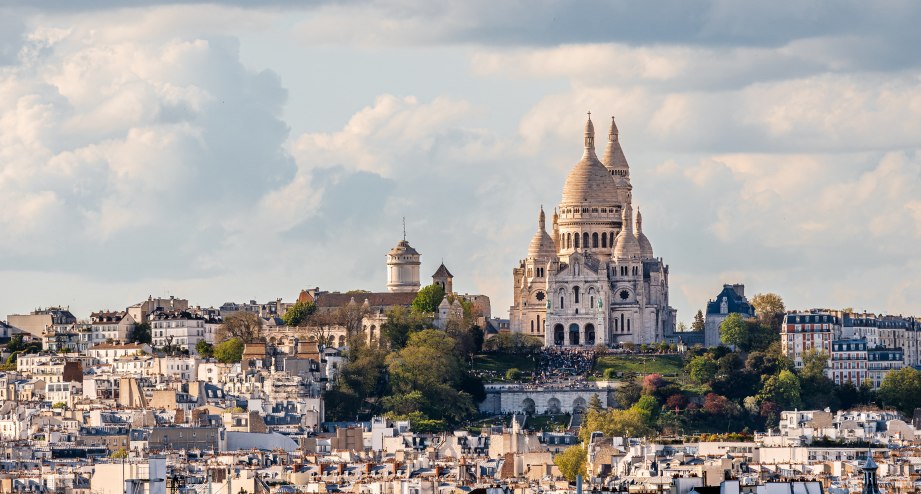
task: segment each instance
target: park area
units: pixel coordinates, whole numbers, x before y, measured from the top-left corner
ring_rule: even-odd
[[[530,379],[536,365],[534,357],[530,355],[522,355],[502,353],[487,353],[473,356],[472,369],[474,373],[484,379],[485,382],[506,381],[506,377],[510,369],[516,369],[520,371],[521,379]]]
[[[670,377],[680,375],[683,367],[683,358],[679,355],[605,355],[597,358],[592,374],[597,378],[603,378],[606,369],[611,369],[615,376],[619,376],[625,373],[631,373],[643,375],[655,373]]]

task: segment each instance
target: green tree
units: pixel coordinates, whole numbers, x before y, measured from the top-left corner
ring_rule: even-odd
[[[195,347],[197,354],[204,358],[209,358],[213,357],[214,353],[214,346],[210,344],[204,340],[199,340]]]
[[[543,347],[543,343],[539,338],[521,333],[500,333],[487,340],[484,344],[484,348],[493,351],[512,354],[530,354],[538,352]]]
[[[691,326],[691,331],[705,331],[705,323],[704,316],[702,310],[698,310],[694,317],[694,320]]]
[[[574,482],[577,476],[585,476],[586,472],[587,451],[580,445],[574,445],[559,453],[554,458],[554,462],[564,477],[570,482]]]
[[[615,388],[614,395],[615,400],[618,406],[625,409],[630,407],[638,401],[642,393],[642,387],[634,380],[623,381],[619,386]]]
[[[721,342],[728,345],[733,345],[740,349],[748,343],[748,337],[745,322],[741,314],[737,313],[731,313],[720,325],[719,330]]]
[[[152,344],[152,336],[150,324],[145,322],[136,324],[133,329],[129,339],[132,343],[148,344]]]
[[[293,327],[301,326],[305,324],[310,316],[317,312],[317,305],[311,301],[299,301],[287,309],[282,318],[286,326]]]
[[[111,453],[110,456],[111,459],[124,459],[128,458],[129,454],[127,450],[123,447],[121,447]]]
[[[399,350],[405,346],[409,338],[410,334],[420,331],[431,325],[431,317],[425,314],[419,314],[405,309],[401,307],[395,307],[388,314],[387,320],[381,326],[381,331],[382,339],[391,350]]]
[[[221,363],[237,363],[241,361],[245,345],[242,339],[234,337],[216,345],[214,348],[213,353],[214,357]]]
[[[801,405],[801,390],[800,381],[794,373],[788,370],[782,370],[781,372],[766,379],[762,388],[761,395],[762,401],[768,401],[774,403],[783,410],[790,410]]]
[[[876,394],[884,406],[896,408],[910,418],[915,409],[921,407],[921,373],[910,366],[894,371],[890,371],[883,380]]]
[[[444,290],[440,285],[432,284],[420,289],[412,303],[412,310],[417,313],[422,314],[428,314],[436,312],[438,307],[445,295]]]
[[[686,367],[690,379],[697,384],[708,384],[714,380],[718,370],[718,365],[710,355],[701,355],[690,360]]]
[[[475,388],[476,380],[469,377],[465,366],[455,350],[456,341],[443,331],[428,329],[410,334],[406,346],[387,357],[387,365],[392,393],[382,400],[385,408],[392,413],[403,415],[419,412],[428,418],[454,424],[477,413],[472,394],[467,391]]]
[[[509,368],[506,372],[505,379],[509,381],[516,381],[521,379],[522,374],[520,370],[516,368]]]

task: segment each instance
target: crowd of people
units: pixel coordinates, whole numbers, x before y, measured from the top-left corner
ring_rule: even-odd
[[[544,382],[562,379],[570,379],[587,375],[592,368],[595,353],[591,350],[558,348],[551,347],[539,352],[535,375],[540,381]]]

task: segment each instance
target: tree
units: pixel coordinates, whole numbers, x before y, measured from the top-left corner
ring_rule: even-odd
[[[445,295],[444,290],[440,285],[432,284],[420,289],[412,303],[412,308],[413,312],[421,314],[429,314],[437,311],[438,307]]]
[[[696,356],[687,364],[686,369],[691,380],[698,384],[709,384],[715,377],[718,370],[718,364],[708,355]]]
[[[242,339],[235,337],[220,343],[214,347],[213,353],[215,358],[222,363],[237,363],[241,361],[245,345]]]
[[[687,397],[682,393],[677,393],[668,397],[666,401],[666,407],[670,410],[674,410],[678,411],[683,409],[687,407],[689,402]]]
[[[395,307],[388,313],[387,320],[381,326],[381,331],[382,339],[390,349],[395,351],[404,347],[409,339],[410,334],[420,331],[431,325],[431,320],[430,316],[409,311],[401,307]]]
[[[311,301],[299,301],[287,309],[282,318],[285,324],[290,327],[295,327],[300,326],[306,323],[307,319],[317,311],[317,305]]]
[[[142,344],[152,344],[152,337],[151,328],[149,323],[143,322],[135,325],[132,331],[129,341]]]
[[[698,310],[694,317],[694,320],[691,326],[691,331],[705,331],[705,323],[704,316],[702,310]]]
[[[658,390],[667,384],[664,378],[660,374],[655,373],[644,376],[642,386],[643,390],[643,394],[652,395],[656,394]]]
[[[216,334],[216,341],[223,342],[235,338],[239,338],[244,344],[263,340],[262,330],[263,320],[259,315],[251,312],[241,311],[229,315],[224,318],[224,322],[219,327]]]
[[[456,423],[477,413],[472,392],[485,394],[484,390],[476,385],[478,380],[468,375],[465,366],[455,351],[456,341],[440,330],[427,329],[413,333],[409,337],[405,347],[387,356],[387,366],[392,393],[382,400],[386,409],[398,415],[420,412],[429,419],[444,420],[446,424]]]
[[[629,380],[621,383],[621,385],[615,388],[614,395],[615,400],[618,406],[622,408],[629,408],[639,400],[642,392],[641,386],[633,380]]]
[[[196,351],[201,357],[205,358],[209,358],[213,357],[214,353],[214,347],[210,344],[204,340],[199,340],[195,347]]]
[[[129,454],[127,450],[123,447],[121,447],[111,453],[110,456],[111,459],[124,459],[128,458]]]
[[[890,371],[882,381],[877,393],[880,400],[885,406],[894,407],[910,418],[913,414],[915,409],[921,407],[921,373],[910,366],[894,371]]]
[[[785,310],[784,302],[780,296],[774,293],[755,294],[751,300],[751,304],[755,310],[756,317],[766,326],[778,332],[779,332]]]
[[[600,411],[604,408],[599,396],[596,392],[595,394],[593,394],[588,403],[588,410]]]
[[[531,354],[540,351],[543,346],[543,342],[539,338],[521,333],[501,333],[491,338],[484,343],[484,347],[489,350],[503,353],[516,354]]]
[[[719,327],[720,339],[721,342],[728,345],[733,345],[739,348],[746,344],[748,340],[746,332],[746,327],[745,322],[741,314],[737,313],[732,313],[723,320]]]
[[[516,368],[509,368],[506,372],[505,379],[509,381],[515,381],[520,380],[522,375],[520,370]]]
[[[704,410],[711,415],[726,416],[735,416],[739,411],[738,405],[725,397],[714,393],[707,393],[704,398]]]
[[[586,472],[587,451],[580,445],[574,445],[559,453],[554,458],[554,462],[564,477],[570,482],[574,482],[578,476],[585,476]]]
[[[789,410],[800,406],[801,402],[801,392],[800,381],[794,373],[788,370],[782,370],[781,372],[765,380],[761,393],[761,397],[763,401],[769,401],[777,405],[783,410]]]

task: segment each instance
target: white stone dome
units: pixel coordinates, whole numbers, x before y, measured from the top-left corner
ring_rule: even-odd
[[[613,252],[614,258],[630,258],[640,256],[640,246],[632,227],[632,209],[629,204],[624,208],[622,226],[621,230],[616,237]]]
[[[542,207],[539,216],[538,227],[536,232],[530,243],[528,250],[528,258],[557,258],[556,246],[553,240],[546,231],[545,226],[545,215]]]
[[[585,131],[585,149],[582,158],[573,168],[568,175],[564,185],[562,197],[562,204],[572,205],[581,204],[591,204],[608,205],[617,202],[619,195],[617,187],[612,176],[595,154],[594,141],[594,127],[590,119],[586,122]]]

